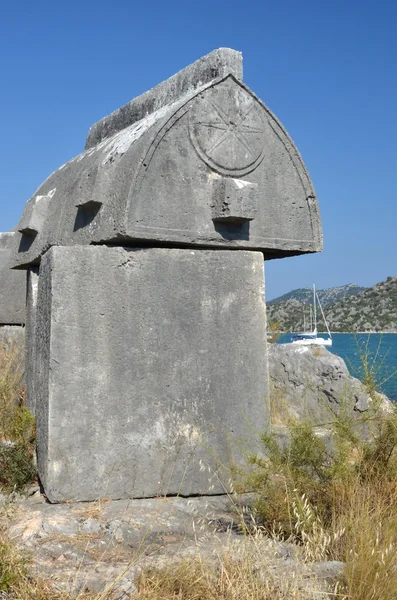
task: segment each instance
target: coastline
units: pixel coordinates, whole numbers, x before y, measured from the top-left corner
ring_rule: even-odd
[[[369,370],[375,378],[381,392],[397,404],[397,332],[372,332],[366,331],[364,332],[332,332],[332,346],[319,346],[326,350],[343,358],[351,374],[360,379],[363,375],[365,369]],[[276,343],[285,344],[291,344],[291,333],[284,333]],[[317,336],[323,339],[327,337],[326,332],[320,332]]]
[[[374,334],[381,335],[386,335],[390,334],[394,335],[397,334],[397,330],[395,331],[340,331],[334,332],[336,331],[331,331],[331,334],[345,334],[354,335],[358,334],[363,335],[367,334],[376,335]],[[327,334],[327,332],[317,332],[320,333]]]
[[[377,334],[378,335],[389,335],[387,334],[395,335],[397,334],[397,330],[393,331],[330,331],[331,335],[343,334],[356,335],[361,334],[359,335],[364,335],[368,334],[373,335]],[[280,331],[283,335],[287,335],[296,332],[284,331]],[[319,331],[316,333],[323,335],[328,335],[328,331]]]

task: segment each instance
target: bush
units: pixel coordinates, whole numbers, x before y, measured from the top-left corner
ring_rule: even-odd
[[[0,486],[6,491],[18,491],[22,489],[28,484],[34,482],[36,471],[32,458],[32,452],[29,446],[22,442],[0,446]]]
[[[31,483],[35,476],[35,468],[33,462],[33,454],[35,438],[35,424],[34,419],[25,405],[25,391],[23,379],[24,350],[22,340],[14,340],[0,341],[0,485],[5,491],[20,490],[27,484]]]
[[[387,415],[374,412],[371,416],[362,417],[371,427],[371,440],[365,441],[357,432],[356,427],[350,420],[336,419],[330,426],[330,442],[326,443],[310,422],[290,423],[289,428],[290,442],[287,448],[279,448],[275,436],[262,436],[264,456],[250,456],[251,471],[242,477],[242,488],[253,490],[255,494],[254,509],[258,523],[268,532],[301,545],[307,560],[340,560],[346,563],[344,592],[349,600],[382,600],[396,597],[397,583],[397,462],[397,416],[395,412]]]

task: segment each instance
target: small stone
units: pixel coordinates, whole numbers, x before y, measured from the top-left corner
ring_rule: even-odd
[[[113,540],[119,543],[123,541],[124,537],[123,532],[122,521],[118,520],[113,520],[108,523],[106,527],[109,533]]]
[[[98,594],[104,590],[106,584],[104,583],[102,579],[98,576],[99,577],[92,577],[86,580],[85,587],[86,590],[93,593]]]
[[[95,534],[100,533],[100,532],[102,528],[100,524],[97,520],[92,518],[88,518],[81,523],[81,531],[82,533],[91,534]]]
[[[61,515],[57,516],[50,517],[45,521],[43,523],[43,529],[48,533],[61,533],[67,535],[73,535],[77,533],[79,529],[78,521],[72,517]]]
[[[313,563],[309,566],[314,574],[320,579],[326,582],[330,585],[334,585],[342,576],[345,568],[345,563],[338,561],[326,561],[322,562]]]
[[[124,598],[131,598],[131,595],[135,595],[138,591],[133,581],[126,579],[121,579],[119,583],[114,588],[116,592],[120,591],[120,595],[117,596],[117,600],[124,600]]]
[[[11,492],[8,497],[8,502],[15,504],[17,504],[24,500],[24,497],[20,494],[17,492]]]
[[[40,488],[38,485],[34,485],[34,486],[29,487],[27,491],[27,496],[29,497],[40,493]]]
[[[46,503],[46,499],[45,496],[38,491],[28,498],[28,499],[29,504],[44,504]]]
[[[357,400],[354,406],[354,410],[359,412],[361,413],[369,410],[370,406],[368,395],[363,394],[359,394],[361,395],[356,396]]]
[[[83,551],[78,548],[72,543],[56,540],[49,540],[40,543],[40,548],[41,552],[55,560],[60,561],[65,561],[70,559],[81,562],[84,559],[85,555],[84,551]]]
[[[42,517],[40,513],[32,513],[31,517],[23,521],[16,524],[10,528],[10,532],[12,537],[21,537],[24,542],[26,542],[34,538],[40,538],[48,536],[43,529],[43,524]]]

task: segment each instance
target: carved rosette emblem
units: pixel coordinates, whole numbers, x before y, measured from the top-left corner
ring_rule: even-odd
[[[235,176],[242,176],[254,170],[262,160],[264,148],[265,123],[262,108],[255,98],[231,79],[227,79],[219,84],[206,90],[198,96],[190,112],[190,133],[193,145],[203,161],[216,171],[224,175]]]

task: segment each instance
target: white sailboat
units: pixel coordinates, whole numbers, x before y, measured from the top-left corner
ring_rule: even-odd
[[[315,285],[313,283],[313,307],[314,323],[314,327],[313,331],[300,333],[293,333],[291,343],[298,345],[307,345],[332,346],[332,338],[322,307],[315,289]],[[318,336],[317,327],[317,302],[319,306],[327,329],[328,337],[326,338]]]

